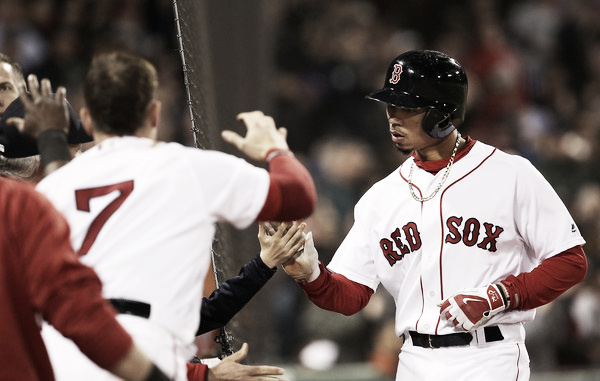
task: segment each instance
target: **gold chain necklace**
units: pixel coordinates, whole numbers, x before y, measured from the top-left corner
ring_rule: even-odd
[[[441,188],[444,183],[449,175],[452,166],[459,146],[461,135],[459,131],[454,148],[452,154],[448,163],[445,169],[445,172],[440,182],[434,190],[432,194],[427,197],[418,197],[413,187],[412,178],[414,166],[414,158],[411,164],[408,180],[408,184],[410,192],[412,196],[416,201],[423,202],[430,200],[436,195]]]

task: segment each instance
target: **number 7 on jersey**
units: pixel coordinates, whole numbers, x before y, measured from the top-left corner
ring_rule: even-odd
[[[81,247],[78,252],[79,257],[85,255],[89,250],[93,244],[103,226],[113,213],[118,209],[133,190],[134,186],[133,180],[129,180],[123,182],[104,186],[75,190],[76,208],[81,211],[90,212],[90,200],[96,197],[100,197],[112,193],[110,192],[118,191],[116,198],[107,205],[96,217],[91,223],[84,239]]]

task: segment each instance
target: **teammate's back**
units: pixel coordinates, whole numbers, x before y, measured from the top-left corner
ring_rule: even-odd
[[[268,173],[237,158],[215,151],[206,151],[182,146],[176,143],[157,143],[150,139],[134,137],[117,137],[103,142],[87,151],[39,183],[38,190],[45,194],[68,220],[71,226],[71,241],[85,263],[94,267],[105,285],[104,293],[107,298],[122,298],[141,301],[152,305],[151,319],[157,319],[184,338],[197,329],[198,321],[189,316],[187,309],[198,310],[202,295],[202,282],[197,281],[207,272],[209,263],[205,253],[211,243],[215,221],[223,220],[238,226],[246,226],[253,222],[264,202],[268,187]],[[236,188],[230,185],[251,180],[255,176],[262,179],[257,187]],[[233,199],[249,202],[229,202]]]

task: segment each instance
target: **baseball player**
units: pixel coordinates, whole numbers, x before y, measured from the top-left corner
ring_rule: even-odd
[[[586,257],[582,247],[585,242],[565,206],[543,176],[525,159],[460,134],[457,128],[464,118],[467,93],[467,78],[461,64],[447,55],[437,51],[419,50],[404,53],[393,60],[388,69],[383,88],[367,97],[385,103],[391,140],[397,149],[412,156],[366,192],[355,206],[353,225],[326,268],[319,262],[312,238],[307,238],[304,253],[284,269],[298,282],[312,301],[321,308],[349,315],[363,309],[380,284],[394,297],[396,306],[395,324],[396,334],[405,340],[399,359],[396,380],[529,380],[530,372],[523,323],[534,318],[535,308],[551,301],[584,278],[587,270]]]
[[[210,248],[216,222],[223,221],[243,229],[256,220],[290,220],[304,218],[311,214],[316,202],[316,194],[311,175],[288,149],[285,130],[276,128],[273,119],[259,112],[241,113],[238,118],[247,126],[245,138],[232,131],[223,131],[223,138],[254,160],[266,160],[270,171],[252,165],[241,159],[221,152],[185,147],[175,143],[156,142],[156,131],[160,118],[160,102],[154,98],[158,84],[155,68],[139,56],[118,52],[102,54],[94,58],[84,81],[85,108],[80,113],[84,127],[94,136],[95,145],[42,180],[36,188],[48,197],[69,222],[72,242],[83,262],[94,268],[103,282],[104,294],[120,312],[119,321],[148,355],[171,378],[186,381],[186,362],[196,353],[193,343],[199,322],[203,280],[210,264]],[[99,380],[113,377],[80,356],[73,346],[46,325],[43,333],[58,380]]]

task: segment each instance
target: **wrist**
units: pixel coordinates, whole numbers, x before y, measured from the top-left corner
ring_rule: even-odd
[[[272,262],[271,264],[268,258],[263,257],[262,252],[259,255],[260,260],[264,266],[270,269],[276,268],[277,264],[274,264],[273,266]]]
[[[67,140],[67,135],[64,131],[56,129],[48,129],[40,134],[37,139],[37,145],[42,169],[46,168],[50,163],[57,162],[66,162],[70,161],[72,157],[69,148]]]
[[[502,298],[506,309],[510,309],[511,305],[511,300],[510,295],[506,287],[500,282],[496,284],[496,285],[500,292]]]
[[[314,269],[306,279],[306,283],[311,283],[313,282],[319,277],[320,273],[320,269],[318,266],[315,271]]]
[[[291,156],[293,157],[294,155],[292,151],[288,149],[276,148],[274,148],[269,150],[265,156],[264,162],[269,163],[276,157],[282,155]]]
[[[301,278],[296,279],[297,282],[301,284],[308,284],[313,282],[318,279],[321,274],[321,270],[319,265],[319,261],[317,259],[316,263],[313,263],[312,266],[311,272],[305,276]]]
[[[320,276],[321,272],[320,264],[318,259],[312,263],[312,272],[310,276],[307,280],[308,283],[310,283],[314,281]]]

